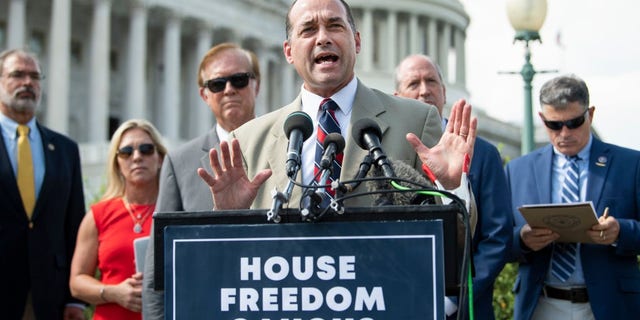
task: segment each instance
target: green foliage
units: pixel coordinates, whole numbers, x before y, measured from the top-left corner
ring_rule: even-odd
[[[518,270],[518,263],[507,263],[495,281],[494,286],[493,306],[496,319],[501,320],[512,319],[513,315],[514,296],[512,289]]]

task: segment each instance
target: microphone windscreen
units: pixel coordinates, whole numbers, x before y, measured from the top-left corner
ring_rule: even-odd
[[[378,193],[373,195],[374,199],[374,206],[391,205],[410,205],[430,203],[435,203],[433,197],[420,194],[413,192],[390,192],[386,193]],[[422,189],[417,185],[427,186],[431,187],[434,185],[419,172],[409,165],[402,161],[390,159],[390,164],[396,175],[400,179],[404,179],[416,183],[416,184],[396,180],[396,183],[408,188],[415,189]],[[386,179],[375,180],[367,181],[367,190],[371,192],[390,190],[396,190],[390,184],[391,180]],[[385,177],[381,168],[376,166],[368,173],[367,177]]]
[[[364,134],[368,132],[376,136],[380,141],[382,136],[382,132],[378,124],[374,120],[367,118],[362,118],[353,124],[351,133],[354,139],[359,146],[364,150],[368,150],[369,148],[366,143],[364,138]]]
[[[336,154],[343,152],[345,145],[345,140],[342,135],[336,132],[332,132],[334,133],[329,133],[325,138],[323,144],[323,149],[324,147],[325,151],[330,143],[335,143],[336,145]]]
[[[303,141],[308,139],[311,135],[313,131],[313,123],[311,117],[306,113],[302,111],[295,111],[287,116],[283,126],[284,132],[289,139],[291,133],[295,128],[301,131],[303,135]]]

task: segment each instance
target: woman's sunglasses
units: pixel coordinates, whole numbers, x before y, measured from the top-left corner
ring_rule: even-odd
[[[135,149],[133,146],[125,146],[117,150],[117,156],[121,158],[122,159],[128,159],[133,153]],[[152,155],[155,151],[155,145],[153,144],[140,144],[137,148],[137,149],[140,153],[141,154],[147,156]]]
[[[241,89],[247,86],[249,82],[249,79],[254,78],[254,75],[251,73],[237,73],[227,77],[223,77],[211,79],[204,82],[204,86],[208,88],[211,92],[216,93],[220,92],[224,90],[227,82],[230,82],[233,87],[237,89]]]
[[[569,120],[563,121],[554,121],[544,120],[543,116],[543,121],[546,127],[552,130],[557,131],[561,130],[564,125],[569,129],[575,129],[583,125],[586,119],[586,115],[588,111],[588,108],[583,114],[575,118]]]

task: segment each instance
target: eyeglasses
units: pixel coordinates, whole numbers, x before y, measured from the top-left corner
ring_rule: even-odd
[[[117,150],[117,156],[122,159],[128,159],[133,153],[135,149],[133,146],[125,146]],[[137,148],[137,149],[140,153],[141,154],[147,156],[152,155],[155,151],[155,145],[153,144],[140,144]]]
[[[204,82],[204,86],[208,88],[211,92],[216,93],[220,92],[224,90],[227,82],[230,82],[233,87],[237,89],[241,89],[247,86],[250,78],[256,77],[251,73],[238,73],[231,75],[227,77],[214,78]]]
[[[546,127],[552,130],[557,131],[562,130],[562,127],[565,126],[569,129],[575,129],[583,125],[586,119],[586,115],[588,111],[588,108],[583,114],[575,118],[569,120],[563,121],[553,121],[545,120],[543,116],[543,121]]]
[[[23,79],[28,76],[31,80],[35,81],[39,81],[44,79],[44,75],[42,73],[38,72],[31,72],[16,70],[18,71],[13,71],[7,74],[6,75],[7,78],[16,79]]]

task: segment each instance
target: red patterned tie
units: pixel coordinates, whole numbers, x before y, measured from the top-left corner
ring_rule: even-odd
[[[328,98],[322,101],[320,105],[320,114],[317,131],[316,150],[314,165],[314,172],[315,182],[319,181],[321,169],[320,166],[320,162],[324,149],[323,144],[326,136],[331,133],[341,133],[340,127],[334,112],[340,107],[332,100]],[[341,167],[343,158],[343,153],[337,154],[332,166],[332,171],[330,176],[330,180],[333,181],[337,180],[340,176]],[[324,191],[333,197],[336,193],[328,187]]]

